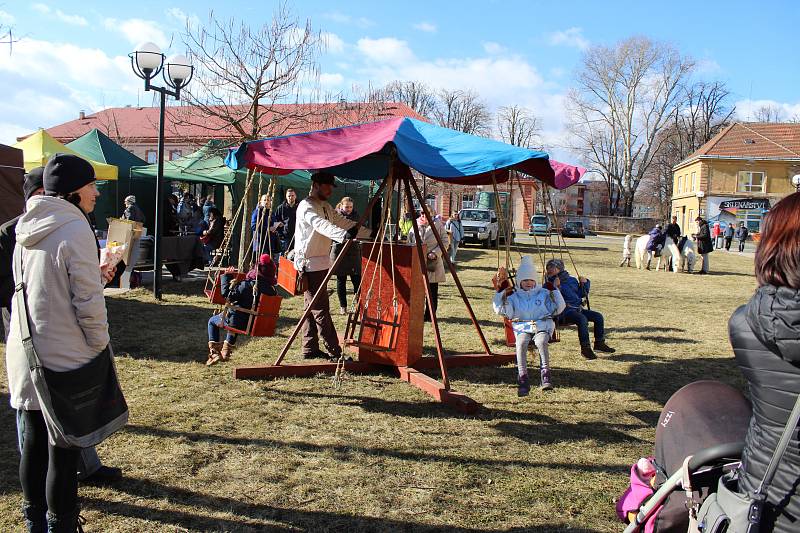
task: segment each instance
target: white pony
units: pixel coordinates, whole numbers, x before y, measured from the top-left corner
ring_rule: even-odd
[[[656,265],[656,270],[659,271],[663,260],[665,272],[669,269],[670,259],[674,258],[672,262],[673,272],[683,271],[688,267],[688,272],[692,272],[696,256],[695,245],[692,240],[687,238],[681,251],[671,238],[667,238],[665,246],[662,250]],[[635,258],[637,269],[643,269],[646,264],[646,259],[648,254],[647,247],[650,237],[649,235],[643,235],[636,240],[635,251]]]

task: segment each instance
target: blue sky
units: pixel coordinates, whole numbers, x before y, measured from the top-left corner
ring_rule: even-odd
[[[545,137],[555,144],[563,137],[563,99],[584,49],[594,44],[610,44],[635,34],[669,42],[698,61],[698,76],[726,81],[743,119],[747,119],[752,106],[768,103],[782,107],[788,117],[800,113],[800,71],[796,46],[800,1],[651,2],[602,1],[429,1],[375,2],[314,0],[291,3],[293,11],[327,34],[330,47],[320,59],[323,89],[332,92],[349,90],[353,85],[378,86],[393,79],[420,79],[435,87],[476,89],[493,108],[516,103],[530,107],[542,119]],[[227,1],[222,9],[220,2],[153,1],[121,2],[0,0],[0,22],[13,24],[15,34],[22,38],[10,54],[0,49],[0,87],[4,87],[0,111],[0,142],[11,143],[16,136],[77,117],[78,110],[94,111],[108,106],[150,105],[153,98],[140,92],[141,82],[130,73],[126,55],[138,41],[153,40],[166,47],[174,37],[170,53],[182,52],[178,34],[187,18],[204,21],[210,9],[257,23],[269,21],[275,2]]]

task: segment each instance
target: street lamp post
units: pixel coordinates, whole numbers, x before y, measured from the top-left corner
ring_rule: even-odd
[[[796,192],[800,192],[800,174],[797,174],[792,177],[791,181],[794,186],[795,186],[796,190]]]
[[[154,260],[154,271],[153,292],[157,300],[162,298],[161,278],[163,263],[162,257],[161,240],[163,229],[163,205],[164,128],[166,97],[171,96],[178,100],[180,99],[180,90],[188,84],[193,75],[193,68],[186,57],[182,55],[174,55],[165,61],[165,56],[156,44],[149,42],[141,44],[129,55],[133,72],[145,82],[145,91],[154,91],[160,93],[160,108],[157,159],[157,167],[155,205],[154,246],[153,256]],[[151,81],[162,71],[167,87],[152,86]]]

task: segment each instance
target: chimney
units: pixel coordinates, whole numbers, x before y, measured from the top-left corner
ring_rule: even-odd
[[[85,115],[85,111],[83,110],[82,109],[79,113],[79,118],[80,120],[84,120],[86,118]]]

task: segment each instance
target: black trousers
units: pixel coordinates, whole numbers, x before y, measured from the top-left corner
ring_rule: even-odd
[[[49,444],[46,425],[41,411],[22,411],[21,419],[24,426],[22,433],[22,451],[19,470],[20,480],[25,501],[36,506],[46,508],[55,515],[73,512],[77,505],[78,486],[77,473],[80,449],[68,449],[55,447]]]
[[[336,282],[337,295],[340,307],[347,308],[347,289],[346,284],[348,275],[337,275],[337,284]],[[355,294],[361,281],[361,275],[349,275],[353,288],[353,293]]]
[[[431,298],[431,306],[433,309],[434,313],[436,313],[438,308],[438,301],[439,283],[429,283],[429,287]],[[428,306],[426,304],[425,312],[424,316],[425,320],[430,320],[430,314]]]
[[[725,250],[728,251],[729,251],[731,245],[732,239],[731,237],[725,237]]]

